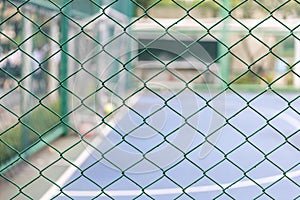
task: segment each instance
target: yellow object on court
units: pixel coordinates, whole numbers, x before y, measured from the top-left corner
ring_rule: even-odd
[[[104,109],[103,109],[105,114],[107,115],[111,113],[111,111],[112,113],[114,109],[114,105],[111,103],[107,103],[104,105]]]

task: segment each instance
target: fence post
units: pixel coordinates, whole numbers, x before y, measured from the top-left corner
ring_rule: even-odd
[[[22,60],[23,60],[22,75],[23,78],[26,77],[22,82],[23,82],[23,86],[26,90],[22,90],[21,94],[22,96],[21,101],[21,105],[22,113],[24,114],[28,112],[28,109],[30,101],[30,95],[27,90],[28,90],[32,87],[31,80],[32,80],[31,75],[29,75],[32,71],[32,60],[28,55],[29,55],[32,55],[33,45],[33,39],[29,39],[24,43],[24,47],[23,51],[27,53],[27,56],[26,54],[21,54],[23,55]],[[33,31],[33,26],[31,22],[27,19],[23,18],[23,39],[25,40],[28,38],[32,37]],[[22,126],[22,150],[26,148],[29,143],[29,139],[28,130],[25,126]],[[31,13],[30,12],[26,7],[24,10],[24,15],[28,16],[29,17]],[[29,122],[25,119],[25,123]]]
[[[54,41],[59,41],[58,32],[59,34],[59,29],[58,20],[56,19],[52,19],[50,27],[50,35],[53,41],[52,40],[50,44],[50,54],[51,56],[58,51],[58,47],[56,43]],[[52,57],[50,64],[49,62],[49,72],[56,78],[59,74],[58,69],[59,71],[59,64],[58,57],[60,54],[59,52]],[[49,83],[48,91],[49,93],[53,91],[57,88],[57,83],[55,79],[54,81],[54,78],[50,78]],[[58,98],[57,93],[53,93],[50,97],[54,100]]]
[[[68,31],[69,27],[68,18],[67,18],[69,9],[66,5],[68,2],[68,0],[62,0],[62,5],[65,6],[61,14],[61,39],[60,43],[61,47],[61,59],[60,76],[61,96],[61,117],[62,115],[61,121],[62,121],[65,128],[64,132],[67,133],[68,118],[67,113],[68,115],[68,90],[67,92],[68,84],[67,80],[68,72],[68,56],[67,54],[68,50],[68,46],[67,42],[68,38]]]
[[[293,81],[294,87],[299,88],[300,88],[300,77],[299,79],[300,73],[300,39],[297,38],[300,38],[300,34],[299,33],[295,35],[298,37],[294,37],[294,44],[295,48],[294,53],[294,59],[295,65],[293,71],[294,69],[294,71],[297,75],[294,74]]]
[[[220,30],[220,35],[222,35],[220,41],[222,41],[223,44],[222,44],[219,43],[218,58],[222,57],[219,61],[219,62],[221,77],[223,80],[222,87],[227,87],[228,82],[229,80],[230,60],[230,56],[228,53],[228,47],[223,45],[224,44],[227,45],[228,43],[229,38],[228,25],[228,19],[225,19],[228,15],[229,14],[227,10],[229,9],[230,9],[230,1],[226,0],[222,0],[222,4],[224,8],[228,9],[226,10],[222,8],[221,8],[220,12],[220,16],[223,20],[224,18],[223,25],[221,31]],[[224,84],[225,81],[225,86]]]

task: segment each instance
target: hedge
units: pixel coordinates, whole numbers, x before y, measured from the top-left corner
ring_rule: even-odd
[[[11,159],[22,154],[35,145],[39,141],[43,140],[43,138],[52,133],[54,129],[60,126],[60,104],[57,100],[57,102],[50,104],[46,107],[47,106],[40,105],[24,116],[19,118],[19,122],[15,124],[8,127],[0,133],[0,167],[6,163]]]

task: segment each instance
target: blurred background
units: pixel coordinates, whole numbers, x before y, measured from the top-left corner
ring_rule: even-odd
[[[108,124],[111,114],[128,105],[128,101],[140,91],[146,90],[150,92],[173,88],[177,91],[185,90],[205,92],[239,94],[251,93],[257,96],[250,100],[241,99],[248,104],[268,91],[289,105],[297,100],[297,95],[287,101],[289,96],[279,96],[279,92],[297,94],[300,89],[300,3],[295,0],[164,0],[72,0],[0,0],[0,157],[0,177],[14,165],[27,159],[31,155],[49,144],[61,136],[72,132],[79,138],[76,144],[82,142],[89,143],[86,139],[90,133]],[[215,97],[205,103],[210,109],[209,104]],[[236,112],[242,112],[244,108]]]

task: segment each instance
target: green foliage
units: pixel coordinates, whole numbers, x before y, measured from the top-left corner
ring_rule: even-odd
[[[154,0],[135,0],[136,3],[139,4],[140,7],[146,9],[153,3],[156,1]]]
[[[5,130],[0,133],[0,166],[15,156],[20,155],[27,148],[35,142],[39,140],[45,135],[51,133],[51,129],[59,125],[60,119],[56,114],[60,114],[60,104],[57,100],[57,102],[51,104],[48,109],[42,106],[38,107],[26,115],[24,118],[20,119],[21,123],[16,124],[14,127],[10,127],[10,129]]]
[[[253,84],[257,84],[261,81],[260,80],[254,73],[249,72],[240,77],[235,81],[234,80],[234,84],[245,84],[249,85]]]
[[[280,15],[284,18],[300,16],[300,12],[299,9],[296,9],[299,3],[295,1],[288,2],[285,6],[281,7],[280,6],[286,1],[282,0],[278,0],[275,2],[267,0],[262,0],[258,3],[254,1],[238,0],[231,0],[230,3],[231,8],[236,10],[236,9],[240,10],[243,14],[242,13],[243,18],[251,18],[258,12],[266,12],[266,9],[273,12],[276,8],[280,7],[280,10],[275,13]],[[215,1],[211,0],[199,1],[196,0],[187,2],[183,0],[135,0],[142,8],[146,9],[153,4],[157,2],[158,4],[154,7],[161,6],[177,6],[176,2],[184,7],[189,7],[193,5],[197,4],[197,8],[202,12],[210,12],[212,16],[217,17],[221,9],[221,7],[219,4],[223,5],[222,1]]]
[[[146,9],[150,6],[155,3],[158,3],[157,6],[175,6],[176,4],[177,3],[173,3],[175,2],[171,0],[135,0],[135,2],[139,4],[139,5],[145,9]],[[176,1],[177,2],[181,4],[183,4],[179,2],[181,1]]]
[[[199,5],[200,9],[204,11],[204,12],[208,12],[212,13],[212,16],[217,17],[219,13],[220,7],[213,1],[206,1],[204,2]]]

